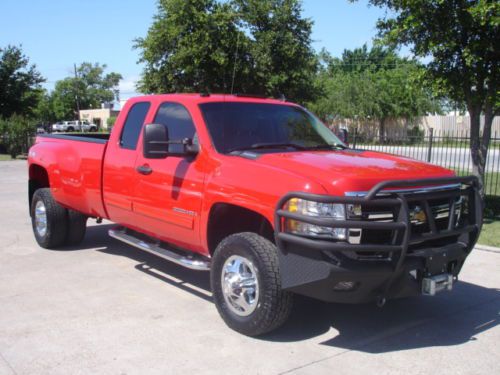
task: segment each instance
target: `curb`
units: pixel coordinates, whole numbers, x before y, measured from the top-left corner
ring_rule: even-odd
[[[499,253],[500,255],[500,249],[499,247],[495,247],[491,246],[477,244],[475,247],[476,250],[480,250],[485,251]]]

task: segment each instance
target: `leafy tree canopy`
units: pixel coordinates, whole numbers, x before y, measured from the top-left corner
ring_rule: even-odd
[[[46,89],[40,90],[38,104],[34,111],[34,117],[38,122],[49,124],[54,122],[58,120],[55,114],[53,107],[53,97]]]
[[[114,100],[119,100],[119,92],[118,88],[119,82],[122,78],[120,74],[112,72],[105,74],[106,64],[84,62],[76,68],[76,77],[68,77],[57,82],[51,96],[46,98],[44,105],[48,105],[52,110],[55,118],[60,120],[76,118],[78,109],[100,108],[101,103],[108,103]]]
[[[407,45],[416,57],[431,59],[426,68],[427,77],[435,89],[458,103],[465,103],[471,117],[471,152],[474,168],[474,173],[480,177],[484,177],[484,170],[491,134],[492,117],[500,112],[499,94],[499,71],[500,51],[498,47],[500,38],[500,1],[492,0],[368,0],[373,5],[390,9],[385,18],[379,20],[377,25],[380,38],[386,43],[393,46]],[[484,130],[480,136],[480,116],[482,112],[485,117]]]
[[[34,109],[39,101],[41,90],[40,84],[45,80],[37,70],[35,65],[29,65],[29,59],[23,53],[20,47],[12,46],[8,46],[4,48],[0,48],[0,117],[8,118],[17,113],[18,114],[32,115]]]
[[[365,44],[363,47],[344,51],[341,58],[333,58],[325,51],[320,52],[322,66],[316,81],[317,89],[323,96],[310,106],[323,118],[335,117],[366,120],[371,119],[380,120],[380,135],[383,140],[385,130],[383,125],[388,118],[411,118],[440,110],[440,104],[432,95],[429,89],[422,86],[419,78],[423,72],[423,67],[414,60],[399,57],[393,50],[377,46],[370,49]]]
[[[301,4],[299,0],[234,0],[225,2],[213,0],[160,0],[157,13],[146,37],[136,39],[136,48],[141,50],[141,61],[146,65],[139,88],[142,92],[160,93],[165,92],[194,92],[198,91],[251,93],[272,96],[283,94],[296,101],[302,101],[312,96],[312,80],[315,70],[316,59],[310,46],[311,22],[301,16]]]
[[[235,0],[234,5],[240,17],[240,25],[249,33],[249,53],[252,58],[250,70],[255,84],[254,92],[276,97],[283,95],[292,100],[301,102],[313,99],[316,95],[312,84],[317,68],[317,59],[311,45],[311,35],[313,23],[310,19],[303,18],[301,1],[295,0]]]

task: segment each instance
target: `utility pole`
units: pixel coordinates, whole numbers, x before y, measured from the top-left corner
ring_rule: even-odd
[[[78,76],[77,71],[76,64],[75,62],[74,67],[75,83],[74,87],[75,91],[75,97],[77,108],[77,119],[79,122],[80,108],[80,104],[78,94]]]

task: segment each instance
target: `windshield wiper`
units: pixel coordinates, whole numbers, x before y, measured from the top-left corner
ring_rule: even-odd
[[[239,147],[228,150],[227,153],[231,153],[236,151],[255,150],[259,149],[280,148],[294,148],[297,150],[307,150],[308,148],[304,146],[298,144],[292,143],[257,143],[247,146]]]
[[[329,145],[331,144],[326,144],[324,145],[318,145],[305,148],[308,150],[320,150],[341,149],[347,149],[346,145],[338,144]]]

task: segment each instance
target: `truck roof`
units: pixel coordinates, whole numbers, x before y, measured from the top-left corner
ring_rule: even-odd
[[[159,101],[174,100],[181,102],[188,102],[196,104],[211,102],[219,102],[223,101],[238,102],[247,102],[258,103],[296,105],[296,104],[279,99],[267,98],[249,94],[217,94],[195,93],[174,93],[170,94],[161,94],[147,95],[130,98],[129,101],[136,102],[147,100],[153,102]]]

